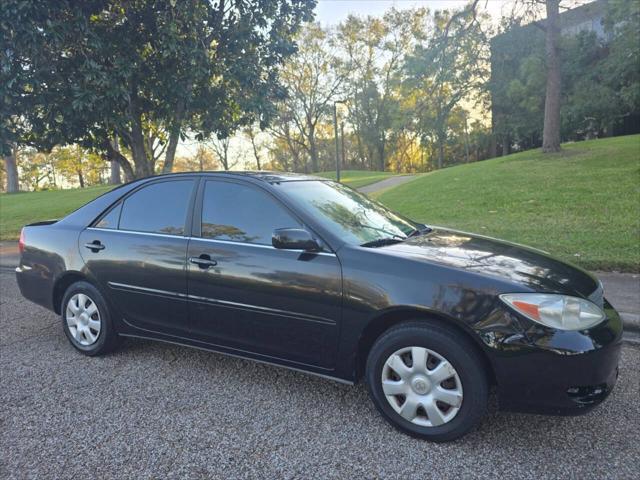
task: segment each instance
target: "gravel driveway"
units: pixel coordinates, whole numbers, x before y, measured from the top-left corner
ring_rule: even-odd
[[[453,444],[429,444],[398,433],[378,416],[362,385],[352,387],[299,373],[196,350],[156,343],[129,340],[118,352],[102,358],[87,358],[75,352],[65,339],[57,316],[20,298],[12,271],[0,270],[0,372],[0,478],[202,478],[358,478],[362,477],[409,478],[545,478],[549,477],[598,478],[636,478],[640,448],[638,373],[640,369],[640,350],[635,345],[625,344],[618,386],[609,401],[595,411],[583,417],[549,417],[491,412],[478,431]]]

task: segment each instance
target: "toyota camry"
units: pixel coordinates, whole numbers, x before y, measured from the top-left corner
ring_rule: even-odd
[[[395,213],[344,185],[317,177],[269,172],[213,172],[163,175],[134,181],[108,192],[60,220],[35,223],[22,228],[19,244],[21,255],[16,274],[22,296],[60,314],[63,331],[74,348],[87,356],[102,355],[117,347],[122,337],[146,338],[214,351],[303,371],[348,383],[365,381],[372,401],[385,419],[404,432],[433,441],[452,441],[479,424],[487,407],[489,393],[494,388],[501,409],[554,414],[583,413],[605,400],[617,378],[622,330],[621,318],[604,297],[601,283],[590,274],[536,249],[487,237],[415,222]]]

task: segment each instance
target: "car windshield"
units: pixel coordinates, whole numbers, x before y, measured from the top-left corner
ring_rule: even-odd
[[[304,209],[321,223],[323,227],[348,243],[361,245],[374,243],[386,240],[402,240],[406,238],[416,230],[418,226],[412,222],[403,218],[352,189],[335,182],[327,181],[290,181],[281,183],[279,187],[298,207]]]

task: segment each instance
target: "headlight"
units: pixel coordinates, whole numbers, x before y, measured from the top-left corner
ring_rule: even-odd
[[[500,295],[500,299],[508,305],[523,315],[532,320],[543,325],[561,330],[581,330],[595,326],[606,318],[604,312],[595,304],[582,298],[555,294],[516,293]]]

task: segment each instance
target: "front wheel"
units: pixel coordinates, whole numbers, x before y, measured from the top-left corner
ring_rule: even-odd
[[[425,321],[402,324],[387,331],[375,342],[369,354],[366,369],[366,379],[370,395],[377,408],[390,423],[401,430],[414,436],[437,442],[451,441],[464,435],[478,424],[486,410],[488,395],[488,382],[483,360],[476,348],[465,336],[449,328],[430,324]]]
[[[81,281],[73,284],[66,291],[62,301],[61,315],[64,332],[70,342],[77,350],[86,355],[93,356],[107,353],[116,347],[119,342],[119,338],[112,324],[106,302],[98,290],[88,282]]]

